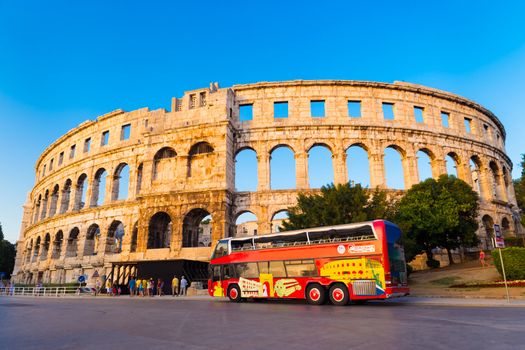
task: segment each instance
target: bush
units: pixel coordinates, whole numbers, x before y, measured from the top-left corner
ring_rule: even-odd
[[[525,279],[525,248],[511,247],[510,248],[506,248],[501,251],[503,257],[507,279],[512,280],[521,280]],[[503,276],[502,271],[500,259],[500,255],[498,250],[493,250],[492,253],[494,264],[501,276]]]
[[[510,247],[524,247],[524,242],[522,238],[514,237],[508,237],[504,239],[505,245],[505,246]]]
[[[406,265],[407,276],[410,276],[411,275],[413,271],[413,267],[411,265],[407,264]]]
[[[428,259],[426,262],[427,266],[430,268],[439,268],[440,266],[440,262],[438,260],[432,259]]]

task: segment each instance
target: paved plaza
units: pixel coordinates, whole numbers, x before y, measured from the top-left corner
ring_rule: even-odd
[[[484,301],[466,302],[464,306],[451,305],[450,300],[443,300],[439,306],[423,300],[409,299],[403,302],[380,302],[342,307],[308,305],[302,302],[250,302],[235,304],[222,299],[198,298],[132,298],[126,297],[113,298],[61,298],[0,297],[0,336],[3,346],[13,349],[196,349],[369,349],[384,347],[391,349],[406,348],[449,349],[512,349],[521,348],[523,343],[525,307],[508,307],[482,306]],[[495,305],[487,301],[485,305]]]

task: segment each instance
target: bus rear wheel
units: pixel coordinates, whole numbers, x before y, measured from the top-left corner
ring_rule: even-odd
[[[321,305],[325,303],[326,297],[326,292],[325,288],[318,284],[311,284],[307,287],[306,292],[306,298],[308,303],[314,305]]]
[[[348,304],[349,298],[349,293],[347,288],[344,284],[340,283],[336,283],[330,287],[329,294],[330,300],[332,304],[338,306],[342,306]]]
[[[228,292],[227,294],[231,302],[240,302],[241,300],[241,294],[240,289],[237,285],[233,285],[228,288]]]

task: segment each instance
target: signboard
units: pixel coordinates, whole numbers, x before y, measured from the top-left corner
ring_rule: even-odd
[[[95,270],[95,271],[92,276],[94,278],[98,278],[99,276],[98,270]]]
[[[84,283],[86,280],[86,276],[84,275],[80,275],[78,278],[78,282],[80,283]]]
[[[494,244],[496,248],[505,248],[505,245],[502,233],[499,224],[494,224],[494,236],[495,244]]]

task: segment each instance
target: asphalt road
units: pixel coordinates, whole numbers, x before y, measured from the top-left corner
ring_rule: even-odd
[[[384,302],[342,307],[308,305],[301,302],[248,302],[237,304],[219,300],[185,300],[167,297],[161,298],[97,298],[45,299],[0,297],[0,349],[223,349],[262,349],[266,350],[317,349],[453,349],[517,349],[525,347],[525,308],[434,306]]]

